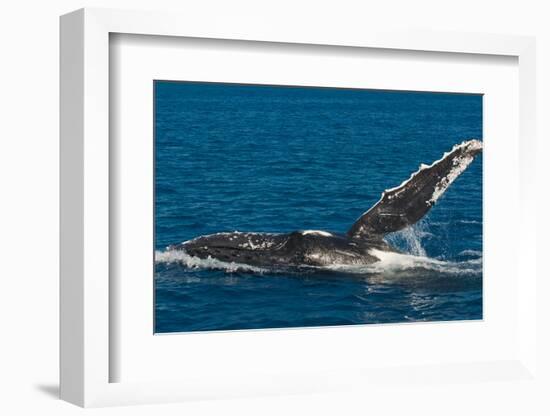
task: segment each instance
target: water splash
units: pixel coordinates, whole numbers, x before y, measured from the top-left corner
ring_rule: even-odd
[[[421,257],[427,257],[427,254],[422,244],[422,239],[431,235],[428,231],[428,223],[425,221],[421,221],[411,226],[407,227],[402,230],[386,235],[385,240],[391,245],[398,248],[405,253]]]

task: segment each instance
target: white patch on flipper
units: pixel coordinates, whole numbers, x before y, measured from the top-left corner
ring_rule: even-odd
[[[333,235],[330,233],[325,231],[315,230],[306,230],[301,232],[302,235],[317,235],[326,237],[330,237]]]
[[[435,203],[439,198],[462,172],[466,169],[473,160],[473,156],[466,156],[462,157],[455,157],[453,160],[453,167],[445,177],[443,177],[435,188],[431,198],[428,202],[431,203]]]
[[[385,190],[382,195],[389,192],[398,191],[392,197],[399,195],[400,191],[404,190],[407,184],[411,181],[421,172],[434,166],[446,158],[450,154],[455,151],[462,148],[467,148],[471,151],[482,149],[482,142],[478,140],[474,139],[469,141],[465,141],[459,144],[454,145],[450,151],[444,153],[442,157],[429,165],[422,163],[417,171],[412,174],[409,178],[396,187]],[[444,184],[438,186],[429,202],[435,202],[445,191],[448,187],[468,166],[473,160],[473,156],[467,155],[463,157],[456,157],[452,160],[456,166],[446,177],[449,180]]]
[[[381,198],[375,204],[362,214],[359,218],[365,216],[381,202],[388,192],[397,192],[388,198],[392,199],[401,193],[406,188],[407,184],[415,178],[419,173],[436,165],[457,149],[464,148],[468,148],[472,151],[482,149],[483,143],[479,140],[473,139],[468,141],[463,141],[462,143],[454,145],[450,151],[444,153],[442,157],[429,165],[421,163],[418,170],[411,174],[409,178],[404,181],[398,186],[384,190],[381,195]],[[433,203],[441,196],[456,177],[473,161],[473,157],[469,156],[469,161],[460,172],[457,172],[455,177],[443,187],[436,187],[436,191],[432,196],[428,203]],[[451,175],[447,175],[448,178]]]

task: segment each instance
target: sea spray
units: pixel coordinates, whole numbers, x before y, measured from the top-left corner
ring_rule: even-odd
[[[427,257],[427,253],[423,247],[422,242],[423,238],[431,235],[428,231],[429,227],[427,221],[422,220],[417,223],[402,230],[389,234],[385,238],[385,240],[405,253],[421,257]]]

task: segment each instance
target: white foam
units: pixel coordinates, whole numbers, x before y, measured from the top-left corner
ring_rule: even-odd
[[[407,273],[414,270],[421,270],[432,271],[448,275],[476,275],[481,273],[482,263],[481,251],[466,250],[459,254],[480,255],[476,258],[458,262],[452,262],[430,258],[426,256],[422,256],[371,249],[368,253],[379,260],[371,264],[333,264],[325,266],[304,266],[312,269],[338,271],[353,274],[381,274],[387,277],[403,272]],[[226,262],[210,257],[203,259],[188,254],[183,250],[155,251],[155,262],[168,264],[177,263],[192,269],[207,269],[221,270],[231,273],[242,271],[260,274],[277,272],[277,269],[272,269],[253,266],[246,264],[231,262]],[[280,270],[284,272],[289,270]]]
[[[424,256],[418,256],[402,253],[382,251],[377,249],[373,249],[368,252],[379,260],[371,264],[363,265],[335,264],[323,267],[325,269],[354,274],[379,274],[388,277],[395,275],[403,275],[406,277],[411,271],[431,271],[439,273],[443,275],[477,275],[481,273],[482,257],[461,262],[452,262],[435,259]]]
[[[462,224],[481,224],[481,222],[480,221],[472,220],[459,220],[458,222]]]
[[[203,259],[195,256],[191,256],[183,250],[168,250],[164,251],[155,251],[155,262],[160,263],[178,263],[190,268],[199,269],[213,269],[224,270],[228,272],[246,271],[261,274],[267,272],[267,269],[262,268],[240,263],[230,262],[224,262],[210,257]]]
[[[383,251],[375,249],[371,249],[368,253],[379,259],[379,262],[374,263],[375,267],[381,270],[388,271],[397,271],[411,269],[423,269],[435,271],[443,273],[454,274],[475,274],[481,271],[479,267],[471,267],[482,264],[482,257],[471,261],[459,262],[452,262],[435,259],[424,256],[414,256],[414,255]]]
[[[480,257],[482,256],[482,252],[477,250],[473,250],[467,249],[468,250],[464,250],[458,254],[461,256],[473,256]]]
[[[441,266],[447,263],[444,261],[430,258],[426,256],[417,256],[409,254],[406,254],[375,249],[371,249],[368,253],[379,259],[377,266],[386,269],[398,268],[403,269],[429,265],[436,265]]]

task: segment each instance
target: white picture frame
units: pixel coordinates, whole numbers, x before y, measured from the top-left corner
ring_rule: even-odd
[[[110,97],[109,34],[148,35],[313,45],[436,52],[445,54],[500,55],[518,58],[519,71],[519,190],[518,211],[517,262],[523,272],[517,294],[517,350],[504,359],[457,364],[451,362],[425,365],[419,362],[413,373],[421,379],[433,379],[434,375],[444,373],[445,377],[479,382],[479,378],[471,374],[476,371],[491,372],[520,380],[536,376],[536,306],[535,233],[536,227],[533,173],[535,166],[535,40],[529,37],[461,33],[383,32],[360,29],[335,33],[326,28],[279,27],[260,21],[227,22],[222,19],[208,24],[185,15],[100,9],[82,9],[61,17],[61,369],[61,398],[81,406],[99,406],[188,400],[196,398],[236,397],[263,394],[318,392],[342,388],[342,379],[353,379],[355,383],[373,384],[410,379],[411,369],[379,368],[363,372],[344,368],[333,370],[321,379],[318,374],[294,374],[286,370],[275,376],[240,379],[231,373],[217,374],[215,380],[195,375],[175,381],[112,382],[111,365],[119,359],[111,348],[112,329],[110,312],[115,308],[109,276],[113,270],[110,255],[110,172],[113,168],[109,153],[109,101]]]

